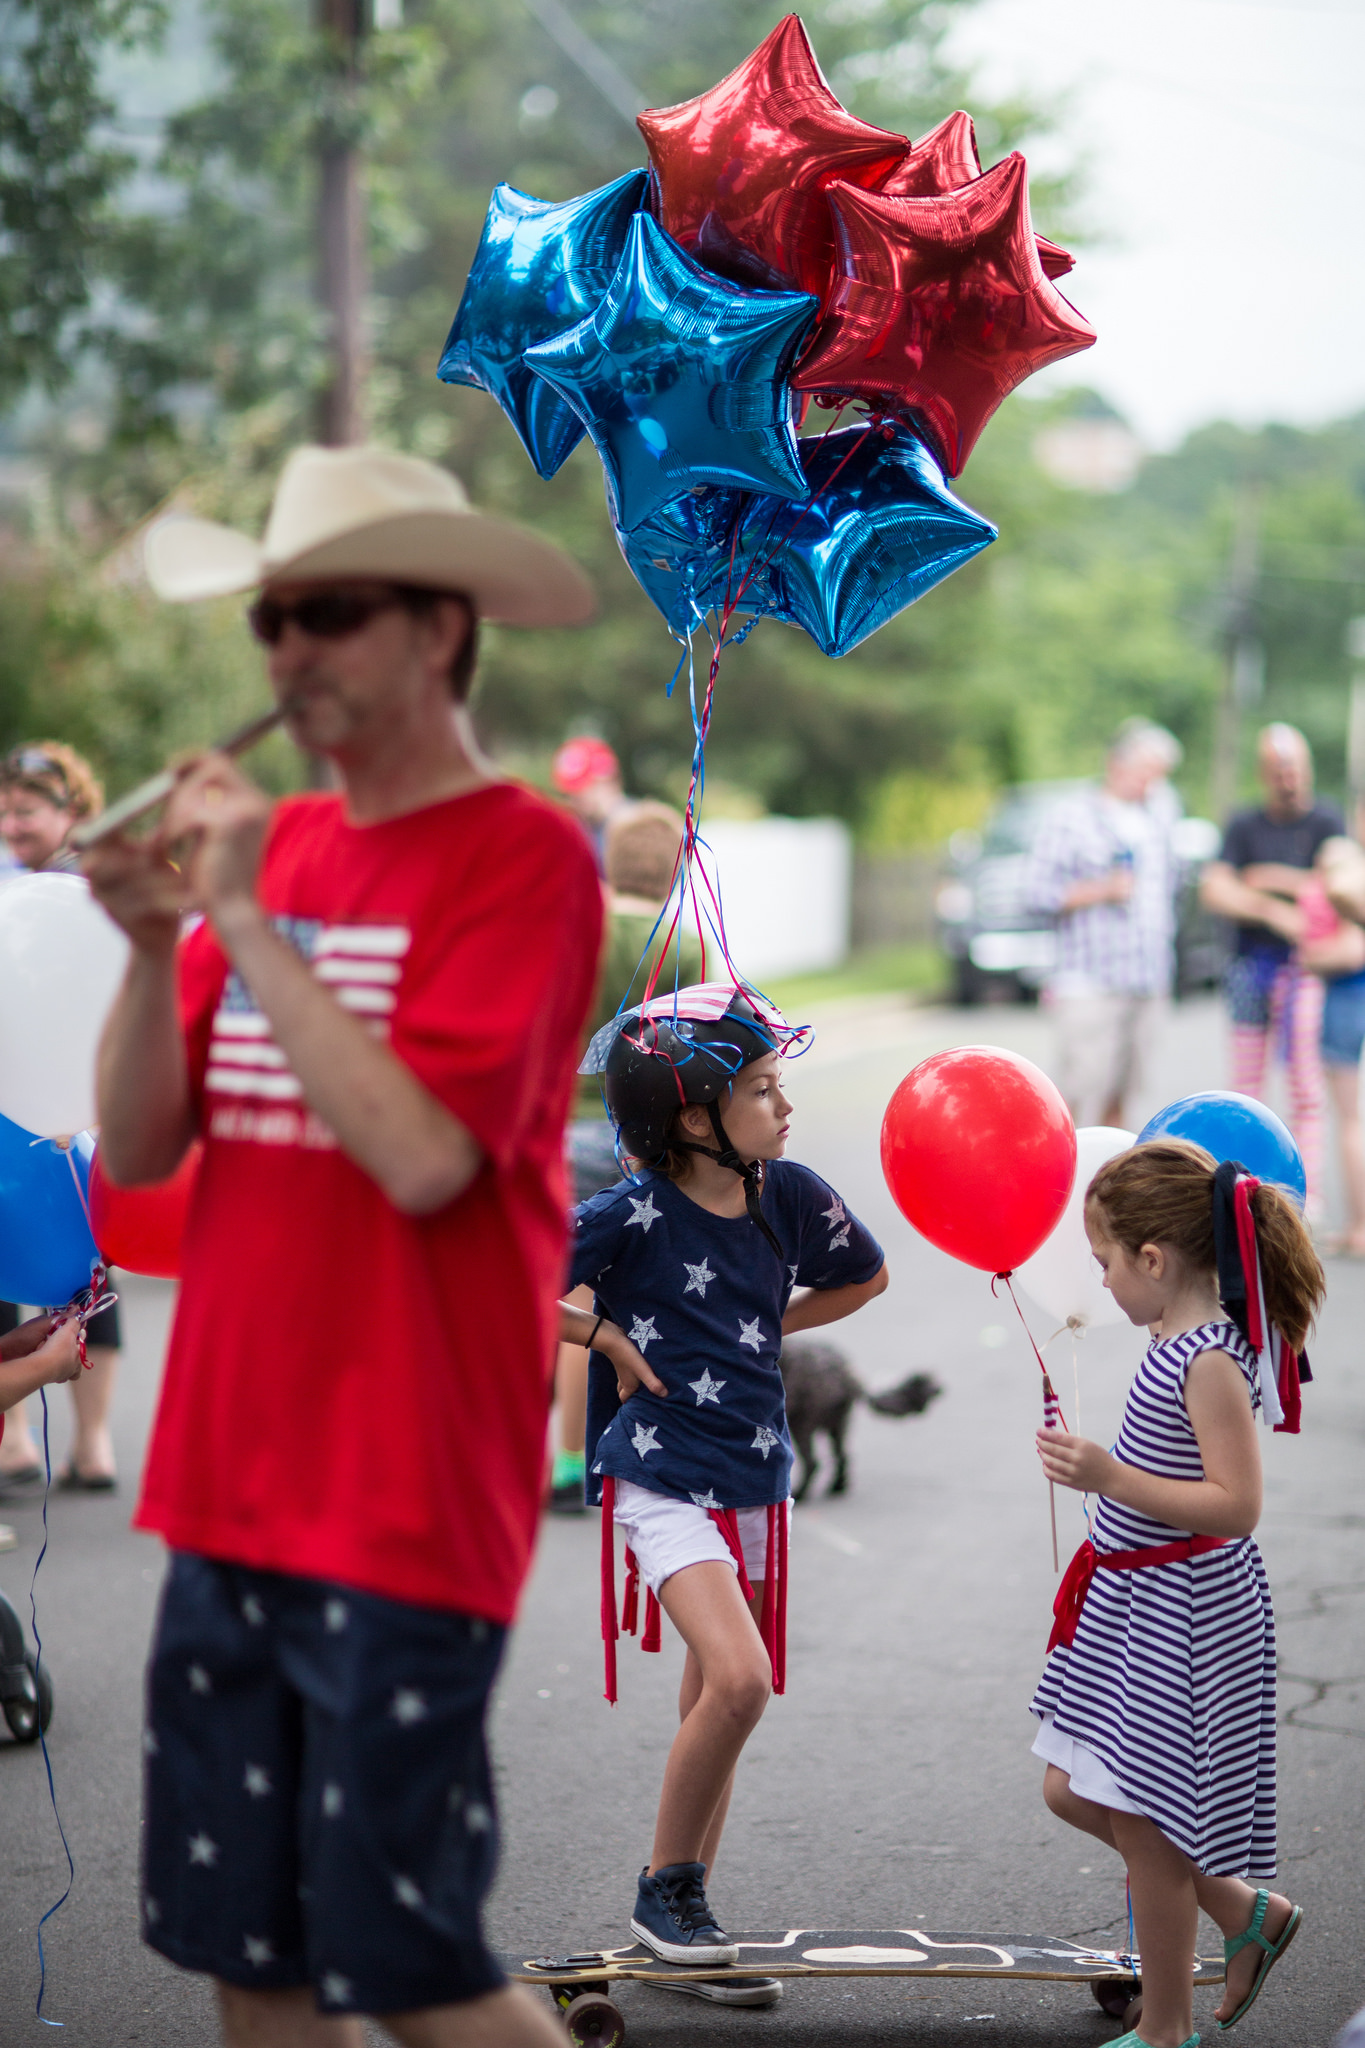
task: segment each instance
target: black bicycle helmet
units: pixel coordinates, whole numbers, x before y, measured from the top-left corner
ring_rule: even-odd
[[[757,1162],[743,1162],[730,1143],[721,1115],[720,1097],[741,1068],[808,1035],[805,1027],[792,1028],[773,1007],[730,984],[707,983],[668,993],[615,1018],[594,1036],[579,1072],[603,1074],[606,1105],[625,1153],[651,1164],[660,1159],[669,1144],[669,1129],[679,1108],[689,1103],[708,1106],[717,1147],[675,1138],[674,1147],[704,1153],[743,1179],[747,1211],[780,1258],[782,1248],[760,1212],[761,1168]]]

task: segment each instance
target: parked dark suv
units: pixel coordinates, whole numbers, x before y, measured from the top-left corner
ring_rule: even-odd
[[[1035,1001],[1056,957],[1054,922],[1048,915],[1028,908],[1025,896],[1025,874],[1032,845],[1045,815],[1057,802],[1088,787],[1085,782],[1072,780],[1015,785],[1003,791],[981,833],[957,832],[949,842],[947,870],[937,889],[935,904],[936,933],[951,968],[953,999],[967,1005],[991,1001]],[[1217,854],[1221,837],[1216,826],[1202,818],[1181,818],[1173,828],[1179,870],[1176,936],[1176,995],[1217,986],[1226,956],[1225,927],[1198,904],[1198,877],[1204,865]]]

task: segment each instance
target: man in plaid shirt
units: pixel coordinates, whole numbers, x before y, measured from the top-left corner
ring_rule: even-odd
[[[1125,1105],[1141,1076],[1170,991],[1173,976],[1176,868],[1169,835],[1174,810],[1168,793],[1158,787],[1182,756],[1178,741],[1161,727],[1135,720],[1124,727],[1109,752],[1103,783],[1058,803],[1042,824],[1032,847],[1025,885],[1030,908],[1050,914],[1056,920],[1057,958],[1045,992],[1058,1028],[1059,1083],[1078,1126],[1126,1126]]]

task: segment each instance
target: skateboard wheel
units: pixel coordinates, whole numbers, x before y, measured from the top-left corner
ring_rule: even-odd
[[[1090,1985],[1093,1997],[1105,2013],[1116,2019],[1124,2019],[1130,2006],[1140,1991],[1140,1980],[1132,1978],[1125,1979],[1112,1978],[1108,1979],[1092,1979]]]
[[[564,2010],[563,2017],[568,2036],[575,2048],[619,2048],[626,2036],[625,2017],[611,1999],[597,1992],[590,1992],[574,1998]]]

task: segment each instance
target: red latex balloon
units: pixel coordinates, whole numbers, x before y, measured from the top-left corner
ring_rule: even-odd
[[[834,253],[833,228],[823,189],[835,178],[873,188],[906,153],[907,139],[858,120],[843,108],[822,75],[799,17],[788,15],[740,66],[711,90],[679,106],[646,111],[637,118],[651,155],[658,219],[669,234],[698,262],[738,283],[772,289],[798,286],[823,298],[830,282]]]
[[[173,1176],[161,1183],[129,1189],[117,1188],[104,1175],[97,1146],[91,1165],[89,1199],[93,1234],[104,1260],[132,1272],[163,1278],[178,1278],[184,1225],[200,1167],[203,1147],[196,1141]]]
[[[986,423],[1005,396],[1034,371],[1092,345],[1097,336],[1044,275],[1030,221],[1024,159],[1016,152],[974,182],[937,197],[895,197],[836,182],[828,189],[837,229],[839,275],[827,302],[826,315],[793,378],[794,389],[837,403],[859,398],[904,416],[929,442],[947,475],[958,475]]]
[[[905,197],[936,197],[976,180],[982,174],[973,121],[967,113],[959,110],[949,115],[928,134],[913,143],[908,153],[877,188],[883,194]],[[1067,274],[1075,265],[1068,251],[1043,236],[1035,236],[1041,267],[1051,280]]]
[[[894,1093],[883,1120],[881,1143],[882,1170],[899,1209],[920,1233],[955,1258],[991,1273],[1012,1271],[1042,1245],[1059,1221],[1075,1177],[1077,1148],[1074,1124],[1059,1091],[1043,1072],[1027,1059],[997,1047],[969,1046],[934,1054],[911,1070]]]

